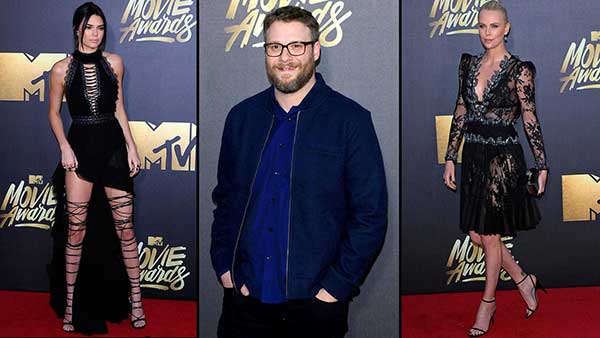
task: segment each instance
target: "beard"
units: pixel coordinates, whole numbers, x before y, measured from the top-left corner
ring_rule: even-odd
[[[270,67],[265,62],[269,82],[278,90],[283,93],[288,94],[296,92],[309,82],[315,71],[316,63],[314,59],[310,58],[308,62],[305,64],[298,62],[278,63]],[[285,80],[277,76],[277,72],[276,67],[281,67],[286,66],[299,67],[300,71],[296,77]]]

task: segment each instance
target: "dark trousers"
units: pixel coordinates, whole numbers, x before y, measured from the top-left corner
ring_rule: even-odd
[[[325,303],[315,298],[298,300],[291,300],[281,304],[265,304],[254,298],[244,296],[239,293],[234,293],[232,289],[225,289],[222,311],[218,326],[217,334],[218,338],[343,338],[348,330],[347,320],[348,314],[348,301],[340,301],[333,303]]]

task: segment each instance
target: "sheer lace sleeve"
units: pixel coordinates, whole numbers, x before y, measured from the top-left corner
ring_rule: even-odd
[[[458,151],[462,140],[465,120],[466,116],[466,109],[463,97],[463,81],[470,58],[470,54],[462,54],[458,72],[459,85],[457,98],[449,135],[448,146],[445,158],[446,161],[451,160],[456,163],[458,156]]]
[[[516,87],[517,93],[520,103],[523,121],[524,130],[527,136],[535,161],[535,167],[538,169],[548,169],[540,124],[537,117],[535,99],[535,86],[534,84],[535,68],[532,62],[522,62],[519,68],[516,83]]]

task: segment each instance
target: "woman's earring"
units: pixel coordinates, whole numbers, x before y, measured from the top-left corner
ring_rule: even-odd
[[[504,35],[504,41],[507,42],[508,38],[508,34],[506,35]]]

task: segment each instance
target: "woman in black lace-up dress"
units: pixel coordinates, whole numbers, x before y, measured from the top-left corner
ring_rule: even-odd
[[[455,191],[455,164],[462,139],[465,141],[462,154],[462,170],[460,184],[460,229],[469,234],[472,242],[483,247],[485,255],[486,274],[485,291],[477,313],[474,325],[468,332],[468,336],[482,336],[490,328],[495,310],[495,293],[501,266],[507,271],[515,282],[527,307],[525,317],[529,318],[538,309],[537,288],[543,289],[536,276],[524,273],[501,240],[501,236],[515,236],[518,230],[527,230],[535,228],[541,218],[534,196],[529,195],[527,191],[526,163],[515,126],[518,120],[522,119],[526,136],[535,159],[535,166],[539,171],[538,196],[544,191],[548,170],[540,125],[537,118],[534,91],[535,68],[533,63],[521,60],[507,51],[504,43],[511,28],[505,8],[498,1],[490,1],[482,6],[479,13],[479,35],[486,52],[477,56],[463,54],[459,66],[459,91],[451,127],[443,180],[446,186]]]
[[[54,174],[53,181],[58,201],[56,219],[52,232],[54,242],[52,260],[49,266],[51,305],[60,317],[64,318],[62,327],[65,332],[79,331],[85,334],[106,333],[106,320],[116,322],[125,319],[131,312],[131,325],[136,328],[144,327],[146,323],[141,298],[139,263],[136,240],[133,229],[133,178],[139,171],[140,163],[124,109],[122,88],[123,62],[119,55],[104,52],[106,20],[100,8],[92,3],[85,3],[76,9],[73,19],[75,50],[71,55],[55,64],[51,71],[49,121],[60,147],[62,159]],[[72,122],[67,136],[64,131],[60,110],[63,94],[66,98]]]

